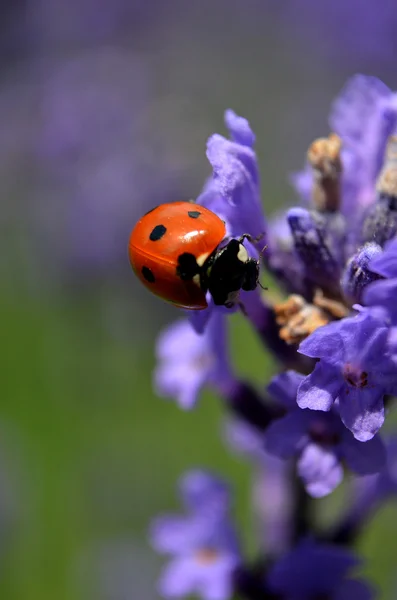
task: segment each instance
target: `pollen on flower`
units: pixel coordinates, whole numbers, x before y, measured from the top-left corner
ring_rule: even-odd
[[[334,300],[329,298],[325,296],[321,289],[317,289],[314,295],[313,304],[318,307],[323,309],[336,319],[340,319],[345,317],[349,315],[349,310],[344,303],[338,300]]]
[[[198,563],[202,565],[210,565],[216,562],[219,558],[219,553],[216,549],[207,547],[209,548],[203,548],[198,550],[195,554],[195,558]]]
[[[343,376],[347,383],[353,387],[361,389],[362,388],[367,387],[368,383],[368,373],[360,370],[349,363],[344,366],[343,372]]]
[[[309,148],[307,155],[308,160],[314,172],[314,179],[312,191],[312,196],[315,207],[322,212],[334,212],[338,210],[340,205],[340,175],[342,171],[342,163],[340,154],[342,145],[341,139],[338,135],[331,133],[328,138],[319,138],[314,141]]]
[[[291,294],[286,301],[276,304],[274,308],[277,319],[277,323],[281,325],[285,324],[290,318],[294,316],[298,313],[305,307],[306,303],[305,299],[301,296],[296,294]]]
[[[281,327],[279,333],[280,338],[288,344],[297,344],[301,342],[318,328],[329,323],[333,318],[325,309],[306,302],[304,298],[298,295],[291,295],[286,301],[275,306],[274,308],[277,324]]]
[[[397,166],[397,135],[391,135],[388,139],[385,155],[385,161],[389,163],[394,163],[395,166]]]

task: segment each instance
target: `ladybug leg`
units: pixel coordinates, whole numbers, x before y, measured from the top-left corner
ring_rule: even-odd
[[[239,238],[238,239],[239,243],[241,243],[246,239],[251,243],[255,245],[256,243],[262,239],[265,235],[265,233],[263,232],[254,238],[254,237],[249,234],[244,234]],[[263,257],[264,251],[266,250],[267,246],[266,244],[259,252],[259,256],[261,260]]]

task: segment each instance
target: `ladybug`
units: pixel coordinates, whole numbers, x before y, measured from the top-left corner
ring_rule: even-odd
[[[207,308],[206,293],[210,293],[216,305],[223,305],[229,308],[236,304],[240,290],[252,291],[258,286],[259,270],[259,261],[249,257],[246,249],[243,244],[244,239],[255,241],[249,234],[244,234],[240,238],[225,240],[226,232],[225,222],[209,209],[191,202],[182,201],[159,205],[145,214],[136,225],[131,234],[129,242],[129,256],[132,267],[141,282],[156,295],[181,308],[198,310]]]

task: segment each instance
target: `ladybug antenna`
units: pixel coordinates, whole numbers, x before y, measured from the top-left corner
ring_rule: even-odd
[[[265,244],[259,253],[260,258],[264,258],[263,257],[265,250],[269,247],[267,246],[269,245]]]

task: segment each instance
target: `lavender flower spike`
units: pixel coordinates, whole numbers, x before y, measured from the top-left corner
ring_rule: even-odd
[[[210,474],[202,471],[194,471],[187,474],[181,481],[182,500],[187,510],[187,516],[170,515],[161,517],[154,521],[150,534],[152,545],[160,552],[170,554],[172,558],[165,569],[159,583],[159,591],[164,598],[181,598],[194,593],[204,600],[228,600],[232,595],[232,574],[240,561],[237,537],[228,515],[229,499],[226,486]]]
[[[363,442],[372,439],[383,424],[385,417],[383,399],[385,394],[393,394],[397,392],[397,372],[389,354],[387,345],[388,329],[385,323],[367,311],[363,311],[355,317],[343,319],[320,328],[301,343],[298,351],[310,357],[320,359],[312,373],[303,380],[298,389],[297,398],[298,405],[302,408],[309,408],[314,410],[329,411],[335,401],[343,422],[347,428],[351,430],[355,438]]]

